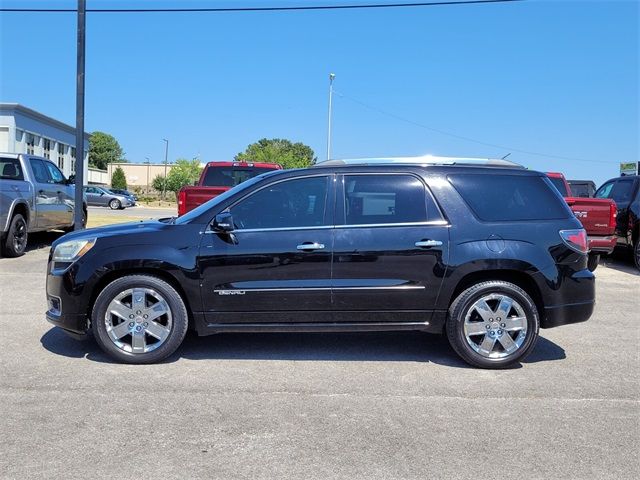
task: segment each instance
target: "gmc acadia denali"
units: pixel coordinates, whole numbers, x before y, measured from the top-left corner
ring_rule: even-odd
[[[160,362],[178,348],[190,327],[202,336],[221,332],[348,331],[415,330],[446,334],[454,350],[469,364],[485,368],[504,368],[524,359],[534,348],[539,330],[587,320],[594,311],[595,277],[587,268],[587,234],[551,182],[543,173],[529,171],[509,161],[429,157],[327,161],[307,169],[274,171],[252,178],[180,217],[111,226],[67,234],[52,244],[47,274],[48,321],[77,336],[91,331],[102,349],[117,360],[130,363]]]

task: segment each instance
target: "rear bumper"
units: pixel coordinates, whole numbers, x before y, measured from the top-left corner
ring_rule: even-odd
[[[592,314],[595,306],[595,301],[588,302],[549,307],[545,307],[545,318],[541,325],[542,328],[551,328],[574,323],[579,323],[588,320]]]
[[[617,243],[617,235],[613,235],[609,236],[588,236],[588,244],[589,252],[598,253],[603,253],[608,254],[612,253]]]

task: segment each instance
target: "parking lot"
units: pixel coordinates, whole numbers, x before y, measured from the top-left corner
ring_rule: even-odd
[[[224,334],[202,338],[189,335],[177,353],[161,365],[138,366],[113,364],[93,342],[77,342],[44,321],[47,247],[56,234],[35,235],[27,255],[17,259],[0,259],[0,327],[2,334],[0,393],[0,477],[5,478],[408,478],[637,478],[640,425],[638,361],[639,343],[640,276],[624,258],[605,259],[596,272],[598,277],[596,314],[587,322],[543,331],[535,351],[519,369],[488,371],[470,368],[460,361],[443,338],[417,333],[323,334]]]

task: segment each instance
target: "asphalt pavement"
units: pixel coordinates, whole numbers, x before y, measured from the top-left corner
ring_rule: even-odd
[[[201,338],[189,334],[183,346],[166,363],[138,367],[112,363],[92,341],[79,343],[44,321],[46,306],[44,284],[50,234],[35,240],[25,256],[18,259],[0,259],[0,366],[0,478],[87,479],[111,478],[140,479],[258,479],[262,478],[313,479],[589,479],[593,478],[634,479],[639,477],[640,424],[639,367],[640,277],[627,261],[606,259],[597,270],[597,310],[589,322],[542,331],[535,351],[520,367],[504,371],[477,370],[461,362],[442,337],[418,333],[320,334],[224,334]]]

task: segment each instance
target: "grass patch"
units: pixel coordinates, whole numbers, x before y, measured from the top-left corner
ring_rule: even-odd
[[[124,223],[149,219],[152,217],[147,216],[117,215],[108,215],[92,214],[90,213],[88,217],[87,228],[91,228],[96,227]]]

